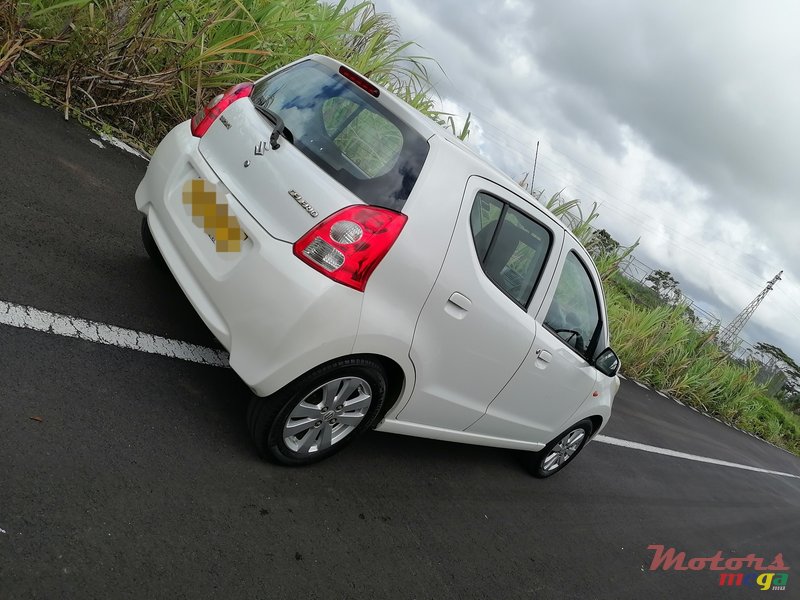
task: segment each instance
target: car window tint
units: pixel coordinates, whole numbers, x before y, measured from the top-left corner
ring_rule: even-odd
[[[500,201],[485,194],[478,194],[471,213],[471,223],[476,252],[481,261],[484,272],[494,284],[521,306],[525,306],[529,300],[541,273],[551,242],[550,232],[541,225],[526,215]]]
[[[339,72],[312,60],[306,60],[257,82],[251,95],[252,102],[275,112],[282,118],[296,148],[330,176],[366,203],[400,211],[412,191],[429,151],[427,139],[401,118],[382,105],[380,101],[346,79]]]
[[[585,266],[572,251],[567,257],[550,307],[544,321],[545,325],[578,352],[585,355],[600,321],[597,296],[590,277]]]
[[[343,97],[334,97],[325,101],[322,112],[324,126],[328,135],[332,139],[344,158],[356,169],[358,174],[370,178],[378,177],[388,172],[396,163],[403,146],[403,136],[397,127],[382,116],[366,107]]]
[[[470,217],[470,221],[477,255],[481,261],[484,259],[495,230],[497,226],[502,209],[503,203],[487,194],[479,193],[474,202]]]

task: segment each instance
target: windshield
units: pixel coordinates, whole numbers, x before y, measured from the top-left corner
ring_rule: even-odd
[[[270,110],[283,120],[287,133],[286,137],[320,168],[366,203],[400,211],[412,190],[430,148],[425,138],[381,105],[378,100],[324,65],[308,60],[257,83],[250,98],[256,105]]]

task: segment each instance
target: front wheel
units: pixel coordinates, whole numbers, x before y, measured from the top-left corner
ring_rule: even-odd
[[[587,419],[574,425],[560,435],[541,450],[530,457],[528,467],[534,477],[543,478],[550,477],[563,469],[583,448],[591,435],[593,428],[592,422]]]
[[[343,359],[311,371],[271,397],[252,399],[248,411],[248,424],[254,441],[261,456],[282,464],[299,466],[314,463],[336,453],[369,428],[381,410],[386,394],[386,376],[383,367],[377,362],[366,359]]]

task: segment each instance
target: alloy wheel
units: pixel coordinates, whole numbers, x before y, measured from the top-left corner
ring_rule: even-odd
[[[368,413],[372,400],[372,391],[368,382],[359,377],[340,377],[321,385],[303,398],[289,414],[283,428],[283,440],[288,449],[300,454],[311,454],[326,450],[352,433]]]
[[[545,457],[542,463],[542,469],[546,472],[554,472],[568,462],[581,446],[587,433],[581,428],[576,428],[564,435]]]

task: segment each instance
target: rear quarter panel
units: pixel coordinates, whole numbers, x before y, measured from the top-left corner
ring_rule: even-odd
[[[415,376],[409,354],[417,319],[438,275],[452,237],[466,183],[472,171],[472,161],[465,152],[437,135],[429,139],[430,147],[428,158],[415,187],[403,210],[408,220],[399,238],[371,277],[365,290],[359,327],[353,351],[357,354],[367,353],[385,356],[397,362],[403,370],[406,378],[402,396],[386,416],[391,418],[405,405],[413,388]]]

